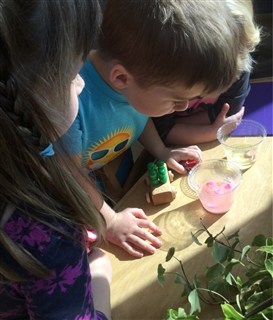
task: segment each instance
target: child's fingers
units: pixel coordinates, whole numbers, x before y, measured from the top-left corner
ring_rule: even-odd
[[[227,103],[225,103],[222,108],[220,113],[221,117],[226,117],[227,114],[230,108],[230,105]]]

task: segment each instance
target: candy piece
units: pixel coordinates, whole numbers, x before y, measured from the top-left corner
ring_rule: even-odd
[[[183,160],[179,162],[187,171],[189,171],[198,163],[193,159],[189,159],[187,160]]]

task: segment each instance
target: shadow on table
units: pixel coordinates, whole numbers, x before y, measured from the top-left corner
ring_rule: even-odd
[[[209,213],[205,211],[201,205],[199,200],[195,200],[188,204],[171,211],[165,212],[160,215],[152,221],[164,231],[163,235],[161,237],[163,244],[160,250],[167,251],[171,247],[173,247],[177,250],[175,251],[184,249],[193,243],[191,234],[195,234],[198,230],[202,229],[202,222],[206,227],[210,227],[214,223],[221,218],[222,215],[209,214]],[[198,235],[199,235],[203,232],[199,232]]]

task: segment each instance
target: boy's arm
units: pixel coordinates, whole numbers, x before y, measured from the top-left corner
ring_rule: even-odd
[[[153,119],[149,119],[143,132],[139,139],[140,142],[146,150],[150,153],[156,158],[165,161],[169,168],[173,169],[177,172],[181,174],[185,174],[187,172],[183,166],[179,163],[183,160],[189,160],[187,159],[195,160],[197,163],[201,161],[201,151],[198,147],[194,145],[186,148],[179,148],[175,149],[166,147],[159,135],[152,120]]]
[[[71,171],[74,176],[82,187],[89,195],[98,211],[103,215],[106,221],[107,228],[106,235],[107,240],[116,245],[121,247],[130,254],[136,257],[142,257],[145,251],[147,253],[153,253],[162,245],[161,240],[156,237],[161,235],[161,230],[152,222],[147,219],[147,217],[142,209],[134,208],[129,208],[117,213],[105,202],[95,185],[88,176],[84,177],[79,171],[72,167]],[[81,157],[78,155],[74,155],[74,160],[81,164]]]
[[[244,112],[244,107],[241,108],[240,111],[235,114],[228,117],[226,116],[229,110],[229,106],[226,102],[222,108],[221,112],[217,116],[217,117],[213,123],[210,122],[207,110],[203,110],[192,115],[187,117],[181,117],[176,118],[175,123],[167,135],[164,142],[168,145],[174,145],[195,144],[213,141],[217,139],[216,138],[217,130],[225,123],[230,122],[234,122],[238,123],[242,119]]]
[[[216,136],[216,131],[213,126],[209,122],[208,115],[208,111],[201,111],[197,113],[188,117],[182,117],[175,119],[175,123],[168,133],[165,139],[166,145],[178,145],[197,144],[211,141],[215,140]],[[207,120],[208,124],[200,124],[206,122],[203,120]]]
[[[166,156],[167,153],[169,153],[169,149],[167,148],[166,147],[159,135],[151,118],[149,118],[143,132],[142,133],[138,140],[148,152],[152,154],[155,158],[163,160]]]

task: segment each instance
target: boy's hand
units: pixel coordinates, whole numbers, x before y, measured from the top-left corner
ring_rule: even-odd
[[[196,164],[202,161],[202,152],[198,146],[190,146],[186,148],[168,149],[168,152],[163,160],[165,161],[168,167],[169,168],[183,175],[187,173],[187,168],[184,167],[181,163],[182,161],[187,160],[192,160],[196,162]]]
[[[162,244],[161,240],[156,237],[162,234],[161,230],[152,222],[147,219],[147,217],[142,209],[134,208],[128,208],[115,214],[111,221],[108,223],[107,228],[106,236],[107,240],[116,245],[119,246],[133,256],[141,258],[145,253],[153,254]]]
[[[228,103],[225,103],[222,108],[221,112],[220,112],[212,125],[216,131],[224,124],[230,122],[234,122],[236,125],[240,123],[244,114],[244,112],[245,108],[243,106],[236,114],[226,117],[228,116],[226,116],[228,112],[230,107]]]

